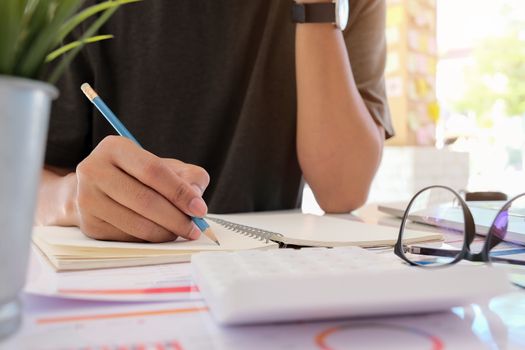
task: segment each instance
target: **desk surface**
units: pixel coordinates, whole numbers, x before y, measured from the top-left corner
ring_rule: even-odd
[[[236,349],[395,349],[525,349],[525,292],[519,289],[514,293],[496,298],[486,305],[470,305],[441,313],[398,317],[360,319],[242,327],[220,327],[214,322],[205,305],[193,289],[189,288],[176,298],[155,303],[102,301],[57,298],[24,293],[24,320],[20,331],[4,343],[0,343],[0,349]],[[158,283],[160,287],[189,278],[184,275],[188,270],[179,265],[163,265],[165,280],[135,279],[134,284]],[[365,222],[397,225],[396,221],[377,213],[374,206],[368,206],[358,212],[360,218]],[[105,270],[106,278],[118,279],[122,272]],[[83,274],[77,271],[75,275],[67,275],[70,280],[82,278]],[[133,270],[127,270],[127,279],[132,280]],[[49,284],[55,283],[51,279],[64,277],[52,275],[49,279]],[[93,272],[86,272],[85,276],[93,276]]]

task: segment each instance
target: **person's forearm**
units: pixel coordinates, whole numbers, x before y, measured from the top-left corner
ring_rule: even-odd
[[[35,223],[39,225],[78,226],[78,222],[75,205],[76,187],[76,177],[74,173],[63,169],[45,167],[42,173],[42,177],[39,190],[37,211],[36,212]]]
[[[348,212],[364,204],[366,200],[371,182],[379,164],[383,147],[384,131],[372,119],[359,93],[355,84],[342,33],[331,24],[298,24],[296,31],[296,63],[298,108],[297,125],[297,145],[298,157],[305,179],[311,187],[321,207],[327,212]]]

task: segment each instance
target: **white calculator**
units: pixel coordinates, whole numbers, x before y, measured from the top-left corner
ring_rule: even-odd
[[[194,278],[215,319],[220,323],[227,325],[368,316],[429,312],[444,310],[457,306],[486,301],[493,296],[510,291],[511,287],[505,272],[489,266],[455,266],[443,268],[423,268],[407,266],[392,253],[378,253],[355,247],[332,248],[317,248],[257,250],[230,252],[204,252],[193,255],[191,262]]]

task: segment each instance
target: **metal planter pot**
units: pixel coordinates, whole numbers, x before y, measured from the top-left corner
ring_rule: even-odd
[[[51,85],[41,82],[6,76],[0,76],[0,340],[17,330],[21,317],[18,296],[24,285],[26,274],[38,185],[40,179],[48,127],[49,114],[52,100],[58,96],[58,91]]]

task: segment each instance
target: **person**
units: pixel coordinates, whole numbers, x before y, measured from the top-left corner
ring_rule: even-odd
[[[322,209],[332,213],[349,212],[365,204],[371,182],[380,162],[384,138],[393,135],[385,93],[384,72],[386,56],[384,0],[351,0],[348,26],[343,32],[330,23],[296,23],[291,20],[291,0],[193,0],[173,1],[149,0],[121,7],[101,31],[114,34],[114,39],[86,46],[57,86],[62,94],[53,106],[36,220],[39,225],[79,226],[85,234],[95,239],[157,242],[172,241],[178,236],[194,240],[201,234],[188,216],[202,217],[208,212],[221,213],[288,209],[299,207],[304,177]],[[89,82],[145,149],[118,135],[78,89],[83,82]],[[326,0],[301,0],[297,3],[331,2]]]

